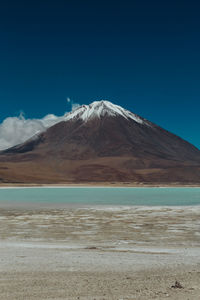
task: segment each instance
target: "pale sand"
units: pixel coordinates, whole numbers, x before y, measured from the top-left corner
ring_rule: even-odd
[[[67,207],[60,209],[35,208],[23,209],[19,207],[15,209],[3,206],[0,211],[0,300],[7,300],[80,299],[97,300],[110,299],[149,300],[153,299],[192,300],[200,300],[200,207],[153,207],[77,208]],[[177,280],[185,287],[181,289],[170,288]]]

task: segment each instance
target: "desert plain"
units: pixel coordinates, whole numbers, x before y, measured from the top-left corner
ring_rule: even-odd
[[[194,300],[200,299],[200,207],[145,207],[107,206],[85,207],[65,205],[48,207],[35,205],[9,205],[9,203],[1,203],[0,212],[0,300],[31,300],[56,299],[105,300],[109,299],[124,300],[149,300],[153,299]],[[174,286],[176,281],[180,282],[181,288]]]

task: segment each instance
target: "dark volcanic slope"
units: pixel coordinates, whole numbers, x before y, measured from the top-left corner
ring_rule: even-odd
[[[72,182],[95,181],[122,181],[153,182],[157,183],[161,182],[200,183],[200,151],[191,144],[140,117],[140,122],[117,113],[114,115],[110,112],[110,108],[103,102],[97,103],[104,108],[97,117],[92,110],[92,116],[88,117],[82,118],[81,112],[66,121],[63,121],[51,127],[45,132],[21,145],[14,147],[2,152],[0,157],[1,165],[4,169],[0,169],[0,175],[3,181],[32,182]]]

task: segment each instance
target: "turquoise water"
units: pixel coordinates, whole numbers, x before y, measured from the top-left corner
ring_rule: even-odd
[[[13,204],[17,202],[24,203],[46,203],[54,204],[58,203],[63,204],[74,204],[97,205],[138,205],[157,206],[155,205],[164,206],[177,206],[200,205],[200,188],[87,188],[22,188],[4,189],[0,189],[0,202],[13,202]]]

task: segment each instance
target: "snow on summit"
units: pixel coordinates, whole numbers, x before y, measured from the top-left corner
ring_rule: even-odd
[[[116,116],[121,116],[128,120],[129,119],[131,119],[138,123],[143,124],[145,123],[143,119],[127,110],[124,109],[120,106],[114,104],[106,100],[101,100],[103,101],[95,101],[92,103],[88,105],[83,105],[74,110],[66,115],[65,114],[64,120],[66,121],[74,119],[74,118],[79,119],[79,118],[86,122],[87,121],[94,118],[98,118],[102,117],[106,115],[115,117]]]

